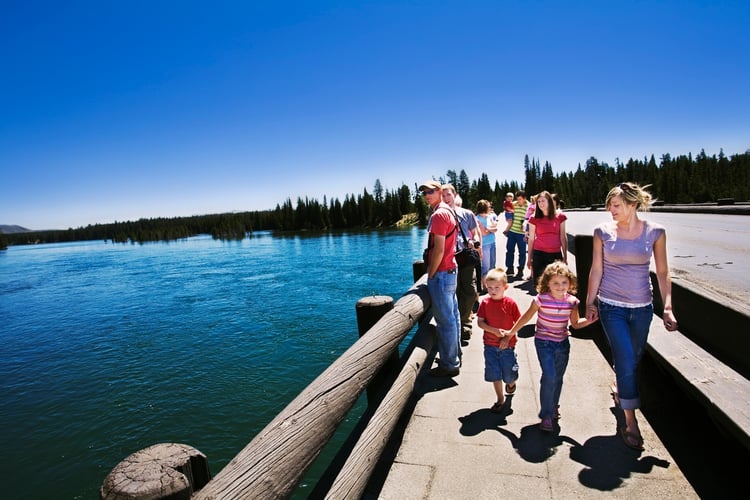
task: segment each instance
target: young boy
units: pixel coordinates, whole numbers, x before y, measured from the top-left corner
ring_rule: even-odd
[[[485,280],[488,296],[482,299],[477,314],[477,325],[484,330],[485,381],[492,382],[498,400],[491,407],[491,412],[502,413],[505,400],[503,388],[505,382],[507,395],[515,393],[518,374],[518,367],[516,354],[514,348],[517,342],[517,335],[509,335],[502,332],[510,330],[521,316],[517,303],[511,298],[504,295],[508,285],[506,273],[500,269],[491,269],[487,274]]]
[[[504,216],[506,221],[506,228],[503,232],[504,235],[507,236],[513,222],[514,210],[515,210],[513,202],[514,200],[514,193],[508,192],[503,203],[504,212]]]

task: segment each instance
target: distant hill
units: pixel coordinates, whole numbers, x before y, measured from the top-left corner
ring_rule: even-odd
[[[16,225],[0,225],[0,233],[7,234],[21,233],[25,232],[29,232],[32,230]]]

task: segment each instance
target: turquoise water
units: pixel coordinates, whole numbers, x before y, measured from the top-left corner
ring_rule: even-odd
[[[412,285],[412,262],[419,257],[426,237],[422,228],[356,233],[283,236],[261,233],[239,242],[220,242],[204,236],[176,242],[138,245],[89,242],[13,247],[0,254],[0,428],[0,470],[6,471],[3,498],[98,498],[98,489],[108,472],[128,454],[159,442],[187,443],[206,454],[214,475],[280,411],[358,338],[354,305],[359,298],[372,294],[399,297]],[[311,470],[295,496],[308,492],[325,464],[325,456]],[[363,407],[363,399],[346,425],[350,429]]]

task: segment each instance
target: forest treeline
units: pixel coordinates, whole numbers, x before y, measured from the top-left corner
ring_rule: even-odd
[[[408,216],[408,224],[425,224],[429,215],[429,208],[419,194],[417,183],[392,190],[385,189],[378,178],[370,194],[366,188],[360,195],[347,195],[343,200],[300,197],[295,201],[288,199],[271,210],[230,213],[185,217],[142,219],[135,221],[91,225],[75,229],[38,231],[0,235],[0,249],[10,245],[90,240],[138,243],[181,239],[200,234],[209,234],[216,239],[228,240],[245,238],[249,232],[263,230],[284,231],[360,229],[394,226]],[[653,156],[640,160],[630,159],[626,164],[616,160],[613,166],[591,157],[575,171],[555,174],[548,161],[542,166],[538,160],[525,157],[523,169],[524,183],[514,180],[491,180],[486,173],[471,181],[465,171],[449,170],[437,180],[453,184],[463,199],[463,207],[473,209],[479,199],[491,200],[496,207],[501,207],[505,193],[523,189],[530,195],[546,190],[557,194],[567,207],[585,207],[603,203],[608,190],[618,182],[629,181],[651,185],[650,190],[656,199],[668,204],[713,202],[721,198],[750,201],[750,151],[728,157],[722,152],[709,156],[703,150],[696,156],[684,155],[673,158],[668,154],[662,156],[658,164]]]

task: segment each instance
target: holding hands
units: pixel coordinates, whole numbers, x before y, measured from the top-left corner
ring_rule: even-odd
[[[593,304],[587,304],[586,306],[585,319],[592,323],[598,320],[598,315],[599,317],[597,305]]]
[[[499,346],[502,350],[508,348],[511,340],[515,336],[509,330],[505,330],[499,329],[500,334],[498,336],[500,337]]]

